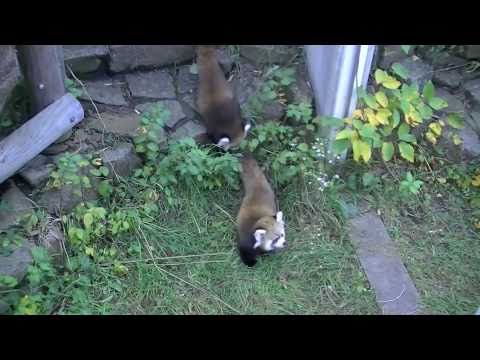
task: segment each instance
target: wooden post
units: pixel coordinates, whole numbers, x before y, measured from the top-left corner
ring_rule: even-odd
[[[80,103],[70,94],[66,94],[47,107],[0,142],[0,184],[18,171],[27,163],[83,119],[84,117],[84,110]]]
[[[31,109],[31,116],[35,115],[52,103],[62,97],[66,92],[64,80],[65,73],[61,55],[62,47],[57,45],[24,45],[17,46],[19,62],[26,82],[26,86],[31,97],[32,108]]]

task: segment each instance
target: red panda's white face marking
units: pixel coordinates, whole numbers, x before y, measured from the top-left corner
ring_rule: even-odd
[[[226,137],[222,137],[218,142],[217,145],[218,146],[225,150],[228,150],[230,143],[230,139]]]
[[[272,229],[268,230],[262,229],[257,229],[254,234],[255,242],[253,249],[260,248],[267,252],[282,249],[286,246],[285,229],[283,218],[283,214],[280,210],[276,215],[276,220]]]

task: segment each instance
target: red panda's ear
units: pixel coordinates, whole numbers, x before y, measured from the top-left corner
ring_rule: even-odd
[[[217,143],[217,147],[218,146],[222,148],[229,144],[230,144],[230,139],[226,137],[221,138]]]
[[[257,229],[254,234],[255,242],[253,246],[254,249],[258,248],[262,243],[264,239],[264,237],[267,231],[263,229]]]
[[[279,222],[283,222],[283,213],[282,211],[278,211],[276,215],[276,221]]]

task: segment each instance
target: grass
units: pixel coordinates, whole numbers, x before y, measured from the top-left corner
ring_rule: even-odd
[[[447,165],[433,173],[425,171],[417,170],[416,176],[425,182],[419,195],[406,198],[399,194],[399,182],[386,172],[381,185],[369,191],[364,191],[360,198],[373,209],[379,211],[389,234],[395,243],[402,259],[420,295],[424,314],[474,314],[480,303],[480,235],[473,229],[471,210],[463,195],[456,187],[446,184],[440,184],[433,179],[446,170]],[[399,165],[389,170],[401,181],[406,172]]]
[[[165,208],[157,218],[150,218],[139,210],[136,220],[136,231],[134,235],[116,241],[114,245],[123,255],[121,261],[129,270],[123,279],[113,274],[110,266],[98,267],[88,292],[89,306],[86,312],[94,314],[354,314],[375,314],[379,311],[352,248],[337,217],[332,215],[332,198],[313,190],[285,189],[280,200],[287,217],[290,248],[283,253],[261,259],[255,268],[250,269],[241,264],[234,245],[235,236],[234,217],[239,205],[240,194],[222,191],[204,192],[188,190],[178,192],[178,204],[173,208]],[[133,253],[128,251],[135,243],[137,251]],[[141,191],[136,194],[141,198]]]

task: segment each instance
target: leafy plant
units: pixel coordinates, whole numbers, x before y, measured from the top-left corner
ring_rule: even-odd
[[[24,239],[21,232],[16,229],[10,229],[12,228],[4,230],[0,230],[0,256],[7,256],[13,252],[17,247],[21,245],[21,244]]]
[[[60,188],[66,185],[72,185],[74,188],[74,193],[79,196],[81,196],[81,188],[91,188],[92,186],[89,178],[85,173],[81,174],[81,170],[89,166],[90,164],[88,160],[83,156],[79,154],[64,153],[58,160],[57,165],[57,169],[50,174],[50,179],[47,184],[47,188]]]
[[[81,196],[83,190],[93,188],[92,179],[99,180],[96,184],[98,193],[104,198],[108,198],[111,194],[113,190],[111,183],[107,178],[110,172],[108,167],[104,166],[101,158],[95,157],[91,154],[80,155],[82,154],[65,153],[57,160],[57,168],[50,174],[50,178],[47,184],[47,188],[59,189],[65,186],[72,186],[73,194],[77,196]]]
[[[360,107],[354,111],[351,117],[344,119],[336,119],[336,124],[344,122],[336,136],[333,148],[336,153],[341,153],[351,148],[353,152],[353,159],[358,162],[362,161],[368,163],[376,150],[384,161],[389,161],[397,155],[412,164],[415,160],[415,148],[417,144],[417,139],[412,130],[427,121],[428,125],[425,135],[426,139],[435,146],[445,124],[443,120],[434,120],[434,113],[448,106],[445,100],[435,95],[435,88],[431,81],[426,84],[421,93],[417,84],[409,84],[400,82],[408,78],[408,71],[401,65],[397,63],[392,66],[391,74],[379,69],[375,70],[375,81],[377,86],[374,92],[370,93],[361,88],[358,89]],[[454,130],[462,127],[462,121],[459,115],[453,114],[448,117],[447,121]],[[323,126],[332,126],[332,119],[322,117],[321,121]],[[453,134],[454,140],[458,141],[458,135]]]
[[[162,191],[166,196],[168,202],[173,204],[173,187],[180,185],[184,185],[188,187],[197,187],[204,190],[208,190],[225,187],[239,188],[239,166],[238,159],[231,154],[227,153],[218,156],[209,148],[200,148],[191,137],[170,144],[168,148],[168,154],[156,164],[149,162],[141,169],[137,169],[134,176],[145,179],[150,183],[160,187]]]
[[[276,65],[269,69],[264,76],[264,81],[258,91],[248,99],[246,109],[247,114],[251,117],[256,118],[261,112],[265,104],[272,101],[278,101],[284,104],[284,90],[293,83],[295,82],[295,68],[282,68]]]
[[[80,87],[77,82],[69,78],[66,78],[65,81],[65,85],[66,89],[70,94],[76,98],[78,98],[84,94],[84,92],[83,88]]]
[[[159,134],[163,133],[163,127],[170,116],[170,111],[161,104],[155,104],[147,111],[143,113],[140,120],[141,126],[138,130],[138,135],[134,138],[135,148],[137,153],[144,155],[146,159],[152,161],[158,158],[160,151],[159,143],[160,141]]]
[[[106,233],[106,219],[107,211],[105,208],[96,206],[92,203],[80,203],[74,210],[73,218],[77,221],[75,224],[70,223],[67,227],[67,236],[72,245],[84,248],[86,254],[93,256],[95,250],[93,240],[102,238]]]
[[[412,194],[417,195],[419,191],[423,184],[424,183],[420,180],[416,180],[411,173],[412,172],[408,172],[405,179],[400,184],[400,189],[401,193],[405,194],[409,193]]]
[[[310,104],[302,102],[303,103],[297,104],[289,104],[287,108],[287,116],[290,118],[294,119],[298,122],[303,124],[307,124],[311,121],[313,113],[313,110]],[[313,131],[315,129],[309,128]]]
[[[297,177],[306,177],[310,176],[321,182],[326,182],[319,172],[324,164],[325,154],[323,148],[323,144],[316,135],[319,130],[320,122],[320,118],[313,118],[311,105],[304,103],[289,106],[289,111],[286,116],[298,123],[298,126],[289,126],[270,121],[254,128],[248,139],[242,143],[241,148],[248,150],[254,154],[258,161],[262,162],[267,171],[271,171],[273,176],[280,185],[285,185]]]

